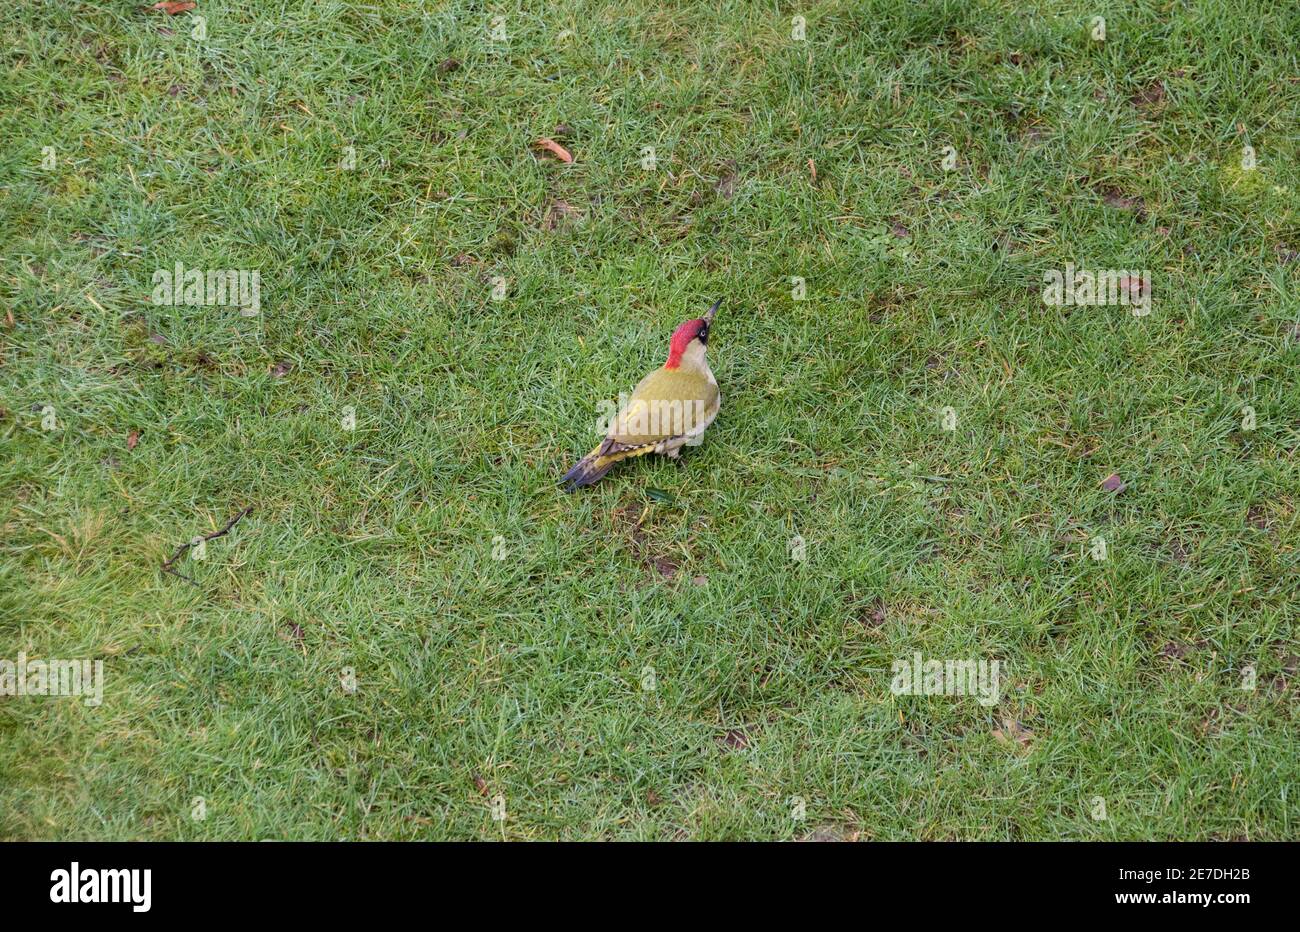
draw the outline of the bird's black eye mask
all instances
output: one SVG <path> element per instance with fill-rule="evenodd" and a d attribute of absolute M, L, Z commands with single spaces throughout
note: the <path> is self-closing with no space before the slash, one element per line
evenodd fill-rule
<path fill-rule="evenodd" d="M 697 337 L 703 345 L 707 347 L 709 334 L 710 325 L 706 323 L 701 328 L 697 334 Z"/>

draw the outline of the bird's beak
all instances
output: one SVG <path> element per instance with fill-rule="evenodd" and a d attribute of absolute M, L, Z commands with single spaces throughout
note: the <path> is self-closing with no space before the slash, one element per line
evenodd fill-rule
<path fill-rule="evenodd" d="M 722 299 L 718 299 L 707 311 L 703 318 L 706 324 L 711 324 L 716 312 L 721 304 Z"/>

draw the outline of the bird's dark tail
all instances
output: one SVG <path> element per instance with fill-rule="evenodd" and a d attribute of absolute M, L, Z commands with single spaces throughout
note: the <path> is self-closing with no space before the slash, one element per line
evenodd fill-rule
<path fill-rule="evenodd" d="M 614 465 L 623 460 L 643 455 L 652 451 L 655 447 L 654 443 L 632 446 L 618 443 L 611 438 L 608 438 L 574 465 L 560 480 L 566 492 L 572 492 L 579 488 L 591 485 L 599 481 Z"/>
<path fill-rule="evenodd" d="M 565 491 L 571 492 L 579 488 L 591 485 L 600 480 L 618 460 L 613 457 L 601 455 L 599 447 L 580 460 L 562 477 L 561 484 L 565 486 Z"/>

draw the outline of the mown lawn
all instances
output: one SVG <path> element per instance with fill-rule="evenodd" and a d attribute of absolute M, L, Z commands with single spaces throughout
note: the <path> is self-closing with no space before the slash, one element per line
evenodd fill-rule
<path fill-rule="evenodd" d="M 0 696 L 0 838 L 969 839 L 1295 838 L 1300 824 L 1297 739 L 1300 276 L 1300 6 L 1267 2 L 613 2 L 216 2 L 170 17 L 126 1 L 10 4 L 0 15 L 0 521 L 0 657 L 103 658 L 105 700 Z M 709 347 L 725 403 L 705 442 L 682 459 L 627 463 L 594 488 L 566 497 L 555 480 L 596 441 L 597 409 L 662 360 L 673 325 L 725 297 Z M 914 654 L 1005 663 L 1001 699 L 893 695 L 891 664 Z M 1045 306 L 1043 272 L 1065 268 L 1151 270 L 1151 309 Z M 154 270 L 258 270 L 262 311 L 153 304 Z M 178 546 L 253 507 L 227 534 L 161 572 Z M 545 136 L 574 154 L 568 165 L 532 147 Z"/>

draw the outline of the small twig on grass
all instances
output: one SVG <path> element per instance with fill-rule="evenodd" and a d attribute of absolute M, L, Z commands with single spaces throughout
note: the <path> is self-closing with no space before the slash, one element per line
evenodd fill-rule
<path fill-rule="evenodd" d="M 196 540 L 209 541 L 224 536 L 243 518 L 253 511 L 253 506 L 247 506 L 233 517 L 219 530 L 191 540 L 179 546 L 173 555 L 161 565 L 162 571 L 175 576 L 197 587 L 199 586 L 194 580 L 175 569 L 175 565 L 195 544 Z"/>

